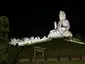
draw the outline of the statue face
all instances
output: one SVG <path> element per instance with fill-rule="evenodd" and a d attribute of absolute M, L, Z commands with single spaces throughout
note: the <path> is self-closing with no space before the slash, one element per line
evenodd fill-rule
<path fill-rule="evenodd" d="M 66 19 L 66 15 L 65 15 L 64 11 L 60 11 L 59 18 L 61 20 L 62 20 Z"/>

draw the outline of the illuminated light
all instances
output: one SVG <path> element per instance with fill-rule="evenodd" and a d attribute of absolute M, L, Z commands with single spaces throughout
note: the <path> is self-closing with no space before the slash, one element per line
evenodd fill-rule
<path fill-rule="evenodd" d="M 67 41 L 76 43 L 85 45 L 85 43 L 80 41 L 76 41 L 80 39 L 74 38 L 70 40 L 66 39 L 65 40 Z"/>
<path fill-rule="evenodd" d="M 27 37 L 22 39 L 23 40 L 17 39 L 13 38 L 15 39 L 11 39 L 11 43 L 10 41 L 9 44 L 14 45 L 16 45 L 18 43 L 19 46 L 30 45 L 32 44 L 44 42 L 49 40 L 45 35 L 44 37 L 40 39 L 40 37 L 34 37 L 36 38 L 32 37 L 28 38 Z"/>

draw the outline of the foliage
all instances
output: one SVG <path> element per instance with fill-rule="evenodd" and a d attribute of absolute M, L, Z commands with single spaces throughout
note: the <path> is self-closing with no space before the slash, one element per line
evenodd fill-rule
<path fill-rule="evenodd" d="M 8 53 L 7 54 L 8 62 L 11 62 L 8 64 L 16 64 L 18 62 L 18 58 L 23 49 L 19 47 L 18 48 L 18 44 L 15 46 L 9 45 L 9 46 L 7 50 Z"/>
<path fill-rule="evenodd" d="M 7 17 L 5 16 L 1 16 L 0 19 L 0 64 L 17 64 L 18 61 L 17 60 L 19 56 L 23 49 L 23 46 L 21 49 L 18 45 L 18 44 L 15 46 L 10 45 L 8 39 L 9 25 L 9 21 Z"/>
<path fill-rule="evenodd" d="M 23 48 L 18 47 L 16 44 L 16 46 L 6 45 L 8 44 L 3 44 L 1 45 L 0 46 L 0 60 L 1 62 L 4 61 L 8 64 L 16 64 L 19 56 L 23 49 Z"/>
<path fill-rule="evenodd" d="M 6 60 L 7 59 L 6 54 L 6 45 L 4 44 L 0 44 L 0 61 Z"/>

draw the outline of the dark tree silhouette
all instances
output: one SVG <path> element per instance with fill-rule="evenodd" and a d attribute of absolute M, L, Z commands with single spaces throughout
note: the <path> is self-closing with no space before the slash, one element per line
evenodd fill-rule
<path fill-rule="evenodd" d="M 10 45 L 9 42 L 8 38 L 9 28 L 9 21 L 7 17 L 5 16 L 1 16 L 0 19 L 0 64 L 17 64 L 17 60 L 19 55 L 23 49 L 24 48 L 20 48 L 18 45 L 18 44 L 14 46 Z"/>
<path fill-rule="evenodd" d="M 47 52 L 47 49 L 45 49 L 44 54 L 44 58 L 46 62 L 48 58 Z"/>
<path fill-rule="evenodd" d="M 80 52 L 80 60 L 82 60 L 82 54 Z"/>
<path fill-rule="evenodd" d="M 75 37 L 81 40 L 82 40 L 82 35 L 80 34 L 76 34 Z"/>
<path fill-rule="evenodd" d="M 58 53 L 57 59 L 60 60 L 60 53 Z"/>
<path fill-rule="evenodd" d="M 1 16 L 0 19 L 0 61 L 4 62 L 3 61 L 7 62 L 6 59 L 7 59 L 6 52 L 7 54 L 6 49 L 8 45 L 8 41 L 9 43 L 8 38 L 9 26 L 9 22 L 6 16 Z"/>
<path fill-rule="evenodd" d="M 8 38 L 9 26 L 9 21 L 6 16 L 1 16 L 0 19 L 0 43 L 8 43 Z"/>
<path fill-rule="evenodd" d="M 69 56 L 68 60 L 72 60 L 71 56 Z"/>

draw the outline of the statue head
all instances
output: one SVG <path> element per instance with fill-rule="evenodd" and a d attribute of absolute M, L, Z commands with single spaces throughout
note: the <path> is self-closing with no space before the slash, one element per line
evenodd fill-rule
<path fill-rule="evenodd" d="M 64 11 L 60 11 L 59 15 L 59 19 L 62 20 L 66 19 L 66 15 Z"/>

